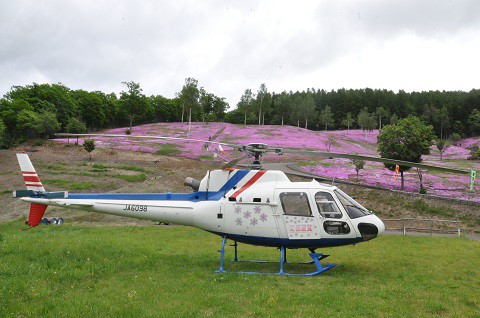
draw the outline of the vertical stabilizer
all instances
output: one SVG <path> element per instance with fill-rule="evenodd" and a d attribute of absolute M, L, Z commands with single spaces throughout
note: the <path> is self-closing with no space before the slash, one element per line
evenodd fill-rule
<path fill-rule="evenodd" d="M 33 227 L 39 225 L 47 207 L 47 205 L 40 204 L 36 203 L 32 203 L 30 207 L 30 211 L 29 216 L 27 222 L 27 224 Z"/>
<path fill-rule="evenodd" d="M 27 189 L 32 191 L 39 192 L 46 192 L 27 154 L 22 153 L 17 155 L 17 157 L 20 167 Z M 45 212 L 47 205 L 40 204 L 36 203 L 31 203 L 30 208 L 27 224 L 33 227 L 38 226 Z"/>
<path fill-rule="evenodd" d="M 46 192 L 27 154 L 22 153 L 17 155 L 17 157 L 23 177 L 27 188 L 27 190 L 39 191 L 40 192 Z"/>

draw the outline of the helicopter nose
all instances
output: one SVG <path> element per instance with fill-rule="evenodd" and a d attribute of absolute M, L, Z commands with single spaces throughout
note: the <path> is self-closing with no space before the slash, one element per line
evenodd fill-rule
<path fill-rule="evenodd" d="M 385 230 L 385 226 L 383 222 L 380 218 L 376 217 L 377 218 L 376 223 L 378 230 L 378 235 L 383 234 Z"/>
<path fill-rule="evenodd" d="M 365 242 L 366 241 L 371 240 L 384 232 L 385 228 L 384 223 L 376 216 L 372 215 L 370 216 L 369 217 L 368 222 L 364 222 L 368 220 L 365 220 L 365 221 L 358 224 L 358 229 L 362 236 Z"/>

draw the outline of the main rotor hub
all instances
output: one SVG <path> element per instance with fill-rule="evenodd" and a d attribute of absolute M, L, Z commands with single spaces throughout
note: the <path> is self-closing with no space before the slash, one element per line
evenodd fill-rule
<path fill-rule="evenodd" d="M 261 159 L 262 155 L 268 151 L 269 149 L 268 145 L 263 143 L 251 143 L 244 146 L 245 153 L 249 156 L 254 156 L 254 161 L 249 166 L 253 169 L 261 169 Z"/>
<path fill-rule="evenodd" d="M 268 151 L 268 145 L 263 143 L 250 143 L 245 146 L 245 150 L 248 151 L 246 152 L 253 155 L 258 153 L 262 153 L 262 154 Z"/>

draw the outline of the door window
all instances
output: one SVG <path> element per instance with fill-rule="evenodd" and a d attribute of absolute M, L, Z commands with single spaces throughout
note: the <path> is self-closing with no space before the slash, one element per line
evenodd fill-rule
<path fill-rule="evenodd" d="M 283 210 L 286 215 L 298 216 L 302 216 L 307 217 L 312 216 L 312 212 L 308 200 L 308 195 L 304 192 L 284 192 L 280 194 L 280 198 Z"/>
<path fill-rule="evenodd" d="M 329 218 L 338 219 L 342 218 L 342 213 L 334 200 L 333 196 L 330 193 L 326 192 L 317 192 L 315 195 L 315 199 L 320 215 L 326 218 Z"/>

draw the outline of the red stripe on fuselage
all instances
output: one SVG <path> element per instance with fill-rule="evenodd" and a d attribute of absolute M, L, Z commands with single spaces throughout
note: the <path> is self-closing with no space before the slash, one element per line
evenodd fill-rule
<path fill-rule="evenodd" d="M 35 171 L 31 172 L 26 171 L 22 171 L 22 174 L 31 175 L 33 174 L 36 175 L 36 172 Z"/>
<path fill-rule="evenodd" d="M 266 170 L 260 170 L 246 183 L 229 198 L 235 198 L 251 186 L 265 173 L 266 173 Z"/>

